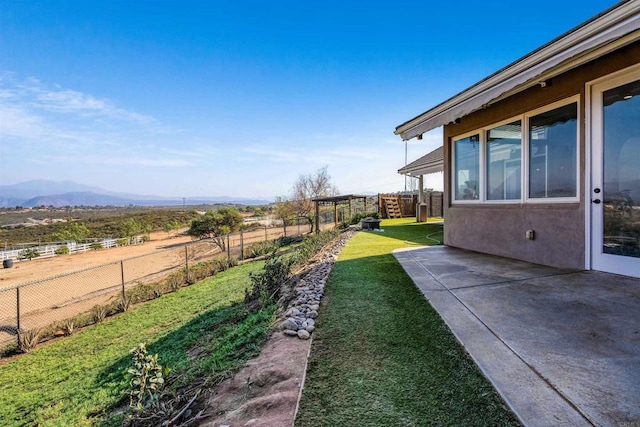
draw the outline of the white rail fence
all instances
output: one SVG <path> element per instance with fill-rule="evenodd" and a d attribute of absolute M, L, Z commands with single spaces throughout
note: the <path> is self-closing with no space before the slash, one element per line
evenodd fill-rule
<path fill-rule="evenodd" d="M 120 239 L 106 238 L 86 243 L 76 243 L 75 241 L 65 242 L 55 242 L 31 246 L 27 248 L 0 251 L 0 260 L 12 259 L 18 261 L 28 261 L 25 251 L 35 251 L 39 254 L 36 258 L 47 258 L 62 255 L 61 248 L 68 247 L 68 254 L 82 253 L 91 250 L 138 244 L 144 241 L 142 236 L 136 236 L 129 239 Z"/>

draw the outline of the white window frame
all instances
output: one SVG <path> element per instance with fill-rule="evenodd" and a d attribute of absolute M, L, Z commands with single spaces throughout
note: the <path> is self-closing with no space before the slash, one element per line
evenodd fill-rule
<path fill-rule="evenodd" d="M 484 138 L 481 131 L 475 130 L 477 131 L 470 132 L 456 136 L 457 137 L 451 139 L 452 153 L 451 194 L 452 203 L 459 204 L 477 204 L 483 202 L 485 197 L 482 190 L 485 186 L 484 179 L 484 161 L 482 160 L 484 153 Z M 479 199 L 462 200 L 458 200 L 455 198 L 457 190 L 456 187 L 456 176 L 457 174 L 455 166 L 455 159 L 456 141 L 470 137 L 478 134 L 479 140 L 479 168 L 478 172 L 479 176 L 478 189 Z"/>
<path fill-rule="evenodd" d="M 581 187 L 580 176 L 580 146 L 581 130 L 580 95 L 575 95 L 513 117 L 499 121 L 478 129 L 451 137 L 451 171 L 450 184 L 451 188 L 450 195 L 452 205 L 477 205 L 534 204 L 544 203 L 548 204 L 580 202 Z M 529 198 L 529 126 L 530 118 L 548 111 L 568 105 L 576 102 L 577 109 L 576 126 L 576 197 Z M 519 199 L 499 200 L 487 200 L 487 180 L 486 174 L 487 170 L 487 131 L 517 121 L 521 122 L 521 194 Z M 455 141 L 479 134 L 479 198 L 474 200 L 455 200 L 456 188 Z"/>
<path fill-rule="evenodd" d="M 525 198 L 525 202 L 534 204 L 545 203 L 574 203 L 580 201 L 581 188 L 580 175 L 580 146 L 579 142 L 581 137 L 580 96 L 576 95 L 528 112 L 524 114 L 523 127 L 523 142 L 524 160 L 526 167 L 523 167 L 523 194 Z M 540 114 L 565 106 L 572 104 L 576 104 L 577 111 L 576 116 L 576 139 L 575 143 L 576 151 L 576 175 L 575 179 L 576 185 L 575 197 L 559 197 L 533 198 L 529 197 L 529 154 L 530 150 L 529 141 L 529 127 L 531 118 Z"/>
<path fill-rule="evenodd" d="M 523 201 L 523 175 L 524 166 L 523 162 L 524 158 L 523 152 L 525 151 L 525 143 L 522 134 L 524 131 L 525 124 L 522 115 L 518 115 L 506 120 L 504 120 L 483 128 L 482 131 L 484 140 L 482 145 L 484 149 L 484 157 L 483 161 L 485 181 L 484 182 L 486 185 L 487 179 L 486 174 L 488 170 L 486 154 L 487 152 L 487 146 L 489 142 L 487 139 L 487 132 L 495 128 L 518 121 L 521 123 L 521 155 L 520 159 L 521 167 L 521 185 L 520 198 L 516 199 L 500 200 L 491 200 L 487 199 L 487 188 L 482 189 L 483 195 L 483 202 L 487 204 L 521 204 Z"/>

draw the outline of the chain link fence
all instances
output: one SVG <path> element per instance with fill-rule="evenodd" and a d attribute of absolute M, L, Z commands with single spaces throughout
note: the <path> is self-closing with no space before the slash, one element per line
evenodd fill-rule
<path fill-rule="evenodd" d="M 174 245 L 145 255 L 140 256 L 21 284 L 0 290 L 0 348 L 18 340 L 18 331 L 26 331 L 58 325 L 62 322 L 82 313 L 89 313 L 102 305 L 115 303 L 127 300 L 127 293 L 145 284 L 156 283 L 177 271 L 184 271 L 188 281 L 189 269 L 199 263 L 217 258 L 241 260 L 251 256 L 252 245 L 260 242 L 271 241 L 283 237 L 295 237 L 308 234 L 311 230 L 307 221 L 301 220 L 286 227 L 261 227 L 224 236 L 224 250 L 212 240 L 202 240 Z"/>

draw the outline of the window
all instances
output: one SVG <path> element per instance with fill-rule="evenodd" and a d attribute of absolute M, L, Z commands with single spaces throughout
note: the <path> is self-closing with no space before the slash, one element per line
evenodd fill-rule
<path fill-rule="evenodd" d="M 479 134 L 454 141 L 455 171 L 455 200 L 477 200 L 479 197 L 479 146 Z"/>
<path fill-rule="evenodd" d="M 521 200 L 521 159 L 522 155 L 521 144 L 522 127 L 520 120 L 512 123 L 492 128 L 486 132 L 486 162 L 487 168 L 486 179 L 487 185 L 486 200 Z"/>
<path fill-rule="evenodd" d="M 530 112 L 459 137 L 453 140 L 452 153 L 452 198 L 454 203 L 496 203 L 575 202 L 579 200 L 578 169 L 578 108 L 577 97 Z"/>
<path fill-rule="evenodd" d="M 577 104 L 573 103 L 532 117 L 529 122 L 529 198 L 550 198 L 577 197 Z"/>

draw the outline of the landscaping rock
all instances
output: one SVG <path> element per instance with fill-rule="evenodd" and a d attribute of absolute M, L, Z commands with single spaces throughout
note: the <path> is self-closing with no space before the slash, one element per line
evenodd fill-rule
<path fill-rule="evenodd" d="M 318 316 L 318 312 L 321 300 L 324 294 L 324 286 L 334 264 L 341 250 L 348 241 L 356 232 L 350 231 L 339 236 L 333 244 L 315 257 L 315 263 L 304 276 L 297 283 L 293 291 L 294 299 L 290 302 L 285 315 L 288 318 L 283 321 L 282 325 L 285 335 L 293 336 L 297 336 L 301 339 L 309 339 L 311 334 L 315 329 L 315 320 Z"/>
<path fill-rule="evenodd" d="M 299 326 L 298 324 L 295 320 L 291 318 L 287 318 L 282 324 L 282 328 L 286 330 L 296 330 L 300 329 L 301 323 Z"/>
<path fill-rule="evenodd" d="M 300 330 L 298 331 L 297 332 L 297 336 L 301 339 L 305 339 L 305 340 L 310 338 L 310 333 L 306 330 Z"/>

